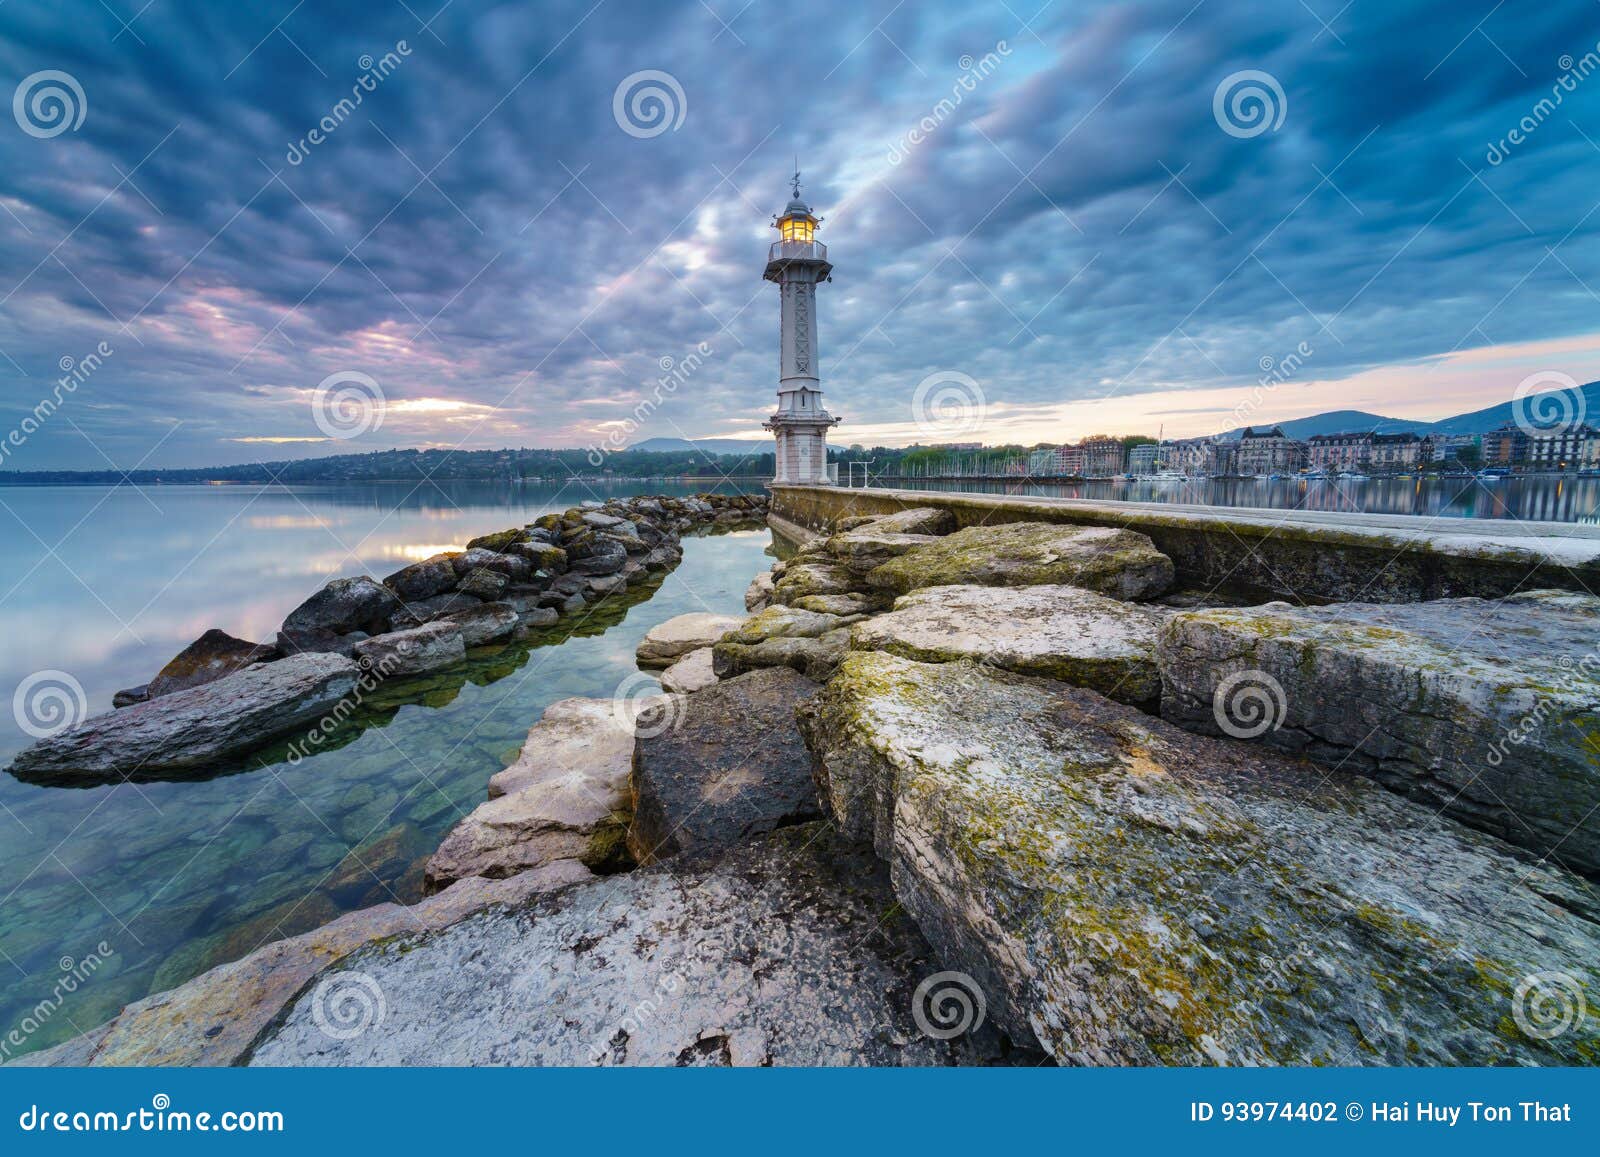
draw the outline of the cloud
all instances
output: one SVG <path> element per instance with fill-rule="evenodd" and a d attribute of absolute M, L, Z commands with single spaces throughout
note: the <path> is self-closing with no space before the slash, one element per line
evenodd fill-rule
<path fill-rule="evenodd" d="M 0 6 L 0 77 L 12 85 L 45 68 L 73 74 L 88 100 L 82 127 L 44 140 L 0 123 L 0 426 L 13 427 L 102 341 L 115 350 L 61 411 L 5 460 L 6 467 L 123 466 L 231 462 L 265 444 L 282 453 L 324 453 L 308 396 L 329 373 L 359 371 L 381 383 L 390 420 L 338 450 L 411 445 L 583 445 L 629 415 L 663 371 L 704 341 L 714 352 L 637 435 L 702 436 L 754 430 L 774 402 L 777 299 L 760 270 L 796 152 L 837 271 L 820 293 L 822 366 L 841 441 L 909 428 L 911 391 L 928 373 L 956 369 L 980 381 L 1004 436 L 1034 420 L 1036 435 L 1068 437 L 1092 400 L 1135 428 L 1184 391 L 1249 391 L 1261 364 L 1310 343 L 1319 382 L 1383 373 L 1390 407 L 1446 413 L 1498 372 L 1508 394 L 1541 355 L 1559 369 L 1595 330 L 1600 200 L 1592 185 L 1600 78 L 1582 77 L 1497 164 L 1490 153 L 1597 48 L 1589 14 L 1558 6 L 1483 14 L 1412 2 L 1346 8 L 1325 28 L 1309 8 L 1221 0 L 1047 6 L 1030 24 L 1004 4 L 842 5 L 777 10 L 613 0 L 516 5 L 456 0 L 427 25 L 390 1 L 278 13 L 241 5 L 146 9 L 125 33 L 95 0 Z M 1229 135 L 1213 117 L 1213 93 L 1226 76 L 1248 68 L 1272 74 L 1288 102 L 1280 129 L 1252 137 Z M 617 84 L 644 69 L 669 72 L 683 90 L 682 125 L 646 138 L 624 131 L 612 114 Z M 1494 368 L 1467 376 L 1406 371 L 1475 351 Z"/>

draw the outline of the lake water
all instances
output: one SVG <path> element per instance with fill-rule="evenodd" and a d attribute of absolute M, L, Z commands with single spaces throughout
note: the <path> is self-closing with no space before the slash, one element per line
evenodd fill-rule
<path fill-rule="evenodd" d="M 110 1019 L 124 1004 L 356 908 L 419 898 L 422 862 L 459 818 L 484 799 L 488 778 L 514 758 L 528 729 L 550 702 L 573 695 L 609 697 L 636 671 L 633 649 L 651 625 L 688 611 L 741 613 L 744 587 L 771 562 L 765 530 L 685 538 L 683 563 L 667 576 L 521 643 L 478 650 L 465 667 L 374 695 L 332 748 L 290 765 L 267 753 L 246 770 L 206 781 L 41 789 L 0 774 L 0 1060 L 59 1042 Z M 0 767 L 32 740 L 9 707 L 16 687 L 42 669 L 63 672 L 82 686 L 91 713 L 108 709 L 114 690 L 143 682 L 208 627 L 269 641 L 285 614 L 330 577 L 367 572 L 380 576 L 443 549 L 587 499 L 634 493 L 692 493 L 707 487 L 651 483 L 609 488 L 471 484 L 302 487 L 0 488 L 0 535 L 8 564 L 0 591 Z M 35 1029 L 29 1014 L 104 943 L 110 956 Z"/>
<path fill-rule="evenodd" d="M 1490 519 L 1548 520 L 1593 523 L 1600 519 L 1600 478 L 1525 477 L 1495 481 L 1475 478 L 1372 478 L 1365 481 L 1312 480 L 1202 479 L 1179 482 L 1122 479 L 1071 484 L 945 480 L 894 482 L 895 486 L 917 489 L 1282 509 L 1295 509 Z"/>

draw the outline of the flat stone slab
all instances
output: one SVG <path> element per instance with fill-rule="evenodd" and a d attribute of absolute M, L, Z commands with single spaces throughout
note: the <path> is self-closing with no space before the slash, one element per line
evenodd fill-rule
<path fill-rule="evenodd" d="M 911 923 L 896 913 L 884 867 L 818 823 L 771 833 L 714 859 L 694 858 L 537 896 L 518 908 L 484 913 L 440 931 L 402 937 L 353 953 L 301 996 L 253 1052 L 254 1065 L 653 1065 L 913 1065 L 993 1063 L 1004 1055 L 992 1027 L 944 1042 L 919 1031 L 910 1000 L 918 983 L 941 970 Z M 383 1017 L 365 1017 L 332 1036 L 321 1025 L 340 992 L 382 994 Z"/>
<path fill-rule="evenodd" d="M 1347 604 L 1297 609 L 1284 604 L 1177 614 L 1162 634 L 1158 655 L 1163 677 L 1162 715 L 1193 730 L 1250 738 L 1374 776 L 1385 785 L 1522 847 L 1591 874 L 1600 867 L 1600 597 L 1547 590 L 1495 600 L 1455 599 L 1409 604 Z"/>
<path fill-rule="evenodd" d="M 850 630 L 841 627 L 816 637 L 796 636 L 776 636 L 753 643 L 719 642 L 712 649 L 713 672 L 720 678 L 729 679 L 756 670 L 786 667 L 815 682 L 822 682 L 829 678 L 849 649 Z"/>
<path fill-rule="evenodd" d="M 791 670 L 779 667 L 752 672 L 639 713 L 633 755 L 633 821 L 628 831 L 628 847 L 641 865 L 686 852 L 725 849 L 763 832 L 819 816 L 810 758 L 795 724 L 794 710 L 817 690 L 816 684 Z"/>
<path fill-rule="evenodd" d="M 1524 863 L 1493 838 L 1437 816 L 1359 776 L 1325 772 L 1261 746 L 1200 737 L 1079 688 L 959 663 L 923 664 L 880 653 L 854 652 L 802 717 L 826 806 L 843 833 L 868 841 L 889 861 L 896 894 L 947 968 L 968 974 L 986 996 L 989 1015 L 1018 1040 L 1031 1035 L 1060 1062 L 1102 1064 L 1587 1064 L 1600 1048 L 1600 1003 L 1571 996 L 1600 986 L 1600 906 L 1585 882 L 1561 869 Z M 1548 1005 L 1567 992 L 1567 1030 L 1551 1032 Z"/>
<path fill-rule="evenodd" d="M 865 574 L 893 558 L 900 556 L 914 549 L 937 541 L 936 536 L 924 534 L 890 533 L 870 525 L 856 530 L 834 535 L 826 541 L 827 551 L 855 573 Z"/>
<path fill-rule="evenodd" d="M 576 860 L 597 871 L 617 868 L 632 810 L 629 785 L 634 738 L 631 722 L 612 699 L 569 698 L 551 705 L 529 732 L 517 761 L 490 779 L 489 798 L 452 829 L 425 867 L 425 881 L 432 889 L 469 876 L 503 878 L 559 860 Z"/>
<path fill-rule="evenodd" d="M 215 681 L 89 718 L 74 727 L 32 745 L 16 756 L 9 770 L 19 778 L 33 782 L 93 782 L 155 779 L 202 768 L 245 752 L 272 739 L 313 723 L 355 689 L 360 669 L 353 660 L 327 652 L 313 652 L 251 666 Z"/>
<path fill-rule="evenodd" d="M 651 628 L 637 646 L 636 657 L 640 667 L 665 667 L 689 652 L 715 643 L 722 635 L 743 623 L 743 617 L 701 612 L 692 612 L 669 619 Z"/>
<path fill-rule="evenodd" d="M 771 603 L 792 604 L 795 599 L 806 596 L 843 594 L 865 589 L 864 579 L 839 563 L 827 560 L 824 543 L 815 555 L 805 560 L 792 560 L 785 567 L 775 583 Z M 817 561 L 818 554 L 825 561 Z"/>
<path fill-rule="evenodd" d="M 860 516 L 841 520 L 837 530 L 846 531 L 869 527 L 874 531 L 889 534 L 944 535 L 956 530 L 956 519 L 949 511 L 931 507 L 914 507 L 889 514 L 874 516 Z"/>
<path fill-rule="evenodd" d="M 442 928 L 493 905 L 518 904 L 535 894 L 594 879 L 575 861 L 563 862 L 504 881 L 466 880 L 411 907 L 387 903 L 347 914 L 318 929 L 267 945 L 231 963 L 214 968 L 176 988 L 128 1005 L 112 1022 L 73 1040 L 23 1059 L 32 1066 L 233 1066 L 247 1061 L 253 1044 L 315 977 L 357 949 L 401 935 Z M 338 1031 L 346 1029 L 342 1019 L 354 1010 L 379 1008 L 373 990 L 359 986 L 323 992 L 323 1019 Z"/>
<path fill-rule="evenodd" d="M 967 585 L 924 588 L 899 598 L 893 611 L 859 622 L 852 628 L 851 647 L 860 650 L 878 650 L 921 661 L 971 660 L 992 667 L 1056 679 L 1089 688 L 1126 704 L 1152 704 L 1159 699 L 1161 683 L 1155 660 L 1156 637 L 1165 617 L 1158 612 L 1071 586 L 1046 584 L 1016 588 L 997 588 Z"/>
<path fill-rule="evenodd" d="M 1121 599 L 1143 599 L 1156 597 L 1172 585 L 1174 571 L 1172 561 L 1155 549 L 1147 535 L 1109 527 L 1079 527 L 1047 523 L 1016 522 L 965 528 L 889 560 L 866 575 L 868 586 L 903 593 L 922 587 L 967 584 L 1003 586 L 1069 584 Z"/>
<path fill-rule="evenodd" d="M 663 690 L 669 693 L 685 694 L 700 690 L 715 683 L 718 678 L 714 671 L 712 657 L 713 651 L 712 647 L 703 647 L 690 652 L 674 662 L 672 666 L 661 673 L 660 679 Z"/>

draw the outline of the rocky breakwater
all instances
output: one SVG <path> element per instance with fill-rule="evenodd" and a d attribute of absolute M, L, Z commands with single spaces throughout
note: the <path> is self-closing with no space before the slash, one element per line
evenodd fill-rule
<path fill-rule="evenodd" d="M 1452 621 L 1501 638 L 1501 693 L 1526 711 L 1509 745 L 1557 749 L 1548 729 L 1590 718 L 1589 683 L 1543 688 L 1547 708 L 1528 707 L 1534 653 L 1588 680 L 1594 665 L 1551 641 L 1595 609 L 1546 593 L 1472 607 L 1442 605 L 1405 623 L 1368 608 L 1200 610 L 1214 595 L 1168 595 L 1172 566 L 1143 536 L 1112 528 L 1019 524 L 957 531 L 941 511 L 910 509 L 879 519 L 847 519 L 750 584 L 745 619 L 689 616 L 659 626 L 638 655 L 667 691 L 640 704 L 585 699 L 552 706 L 483 805 L 448 837 L 428 869 L 435 888 L 529 887 L 507 905 L 348 948 L 289 995 L 268 984 L 279 1015 L 227 1055 L 256 1063 L 939 1064 L 1595 1064 L 1600 1051 L 1600 904 L 1584 876 L 1500 838 L 1516 822 L 1544 823 L 1548 792 L 1445 796 L 1423 754 L 1478 734 L 1486 671 L 1452 681 L 1439 656 L 1419 665 L 1420 646 Z M 1305 699 L 1279 730 L 1221 727 L 1222 687 L 1245 660 L 1269 668 Z M 329 1034 L 318 1020 L 332 993 L 354 984 L 383 994 L 387 1018 L 356 1033 Z M 1338 721 L 1359 707 L 1396 742 L 1368 768 L 1350 758 L 1366 746 Z M 1579 774 L 1564 797 L 1574 821 L 1597 801 Z M 1448 719 L 1458 731 L 1412 735 L 1398 715 Z M 203 976 L 166 999 L 185 1008 L 217 982 Z M 91 1040 L 62 1047 L 56 1063 L 100 1059 Z M 1291 660 L 1322 672 L 1324 693 L 1290 679 Z M 1339 635 L 1340 610 L 1366 633 Z M 1524 788 L 1536 758 L 1517 763 Z"/>
<path fill-rule="evenodd" d="M 17 777 L 46 782 L 91 783 L 208 774 L 269 742 L 315 725 L 322 733 L 341 726 L 377 682 L 434 672 L 462 662 L 470 648 L 492 645 L 580 614 L 587 606 L 678 565 L 683 533 L 751 523 L 763 516 L 767 500 L 761 495 L 702 495 L 688 498 L 638 497 L 586 503 L 466 543 L 463 549 L 435 555 L 381 579 L 362 576 L 333 579 L 289 613 L 272 643 L 255 643 L 210 629 L 163 668 L 148 684 L 117 693 L 114 710 L 40 741 L 17 756 L 10 769 Z"/>

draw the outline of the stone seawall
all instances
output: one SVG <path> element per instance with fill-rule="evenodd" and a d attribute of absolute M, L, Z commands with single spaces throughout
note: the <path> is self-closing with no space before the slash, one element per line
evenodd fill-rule
<path fill-rule="evenodd" d="M 959 528 L 1027 521 L 1130 528 L 1146 535 L 1174 562 L 1180 585 L 1253 587 L 1300 601 L 1412 602 L 1450 597 L 1499 597 L 1526 589 L 1600 590 L 1600 527 L 1561 523 L 1250 509 L 886 489 L 773 486 L 769 522 L 786 538 L 828 527 L 844 517 L 882 515 L 913 507 L 948 510 Z"/>

